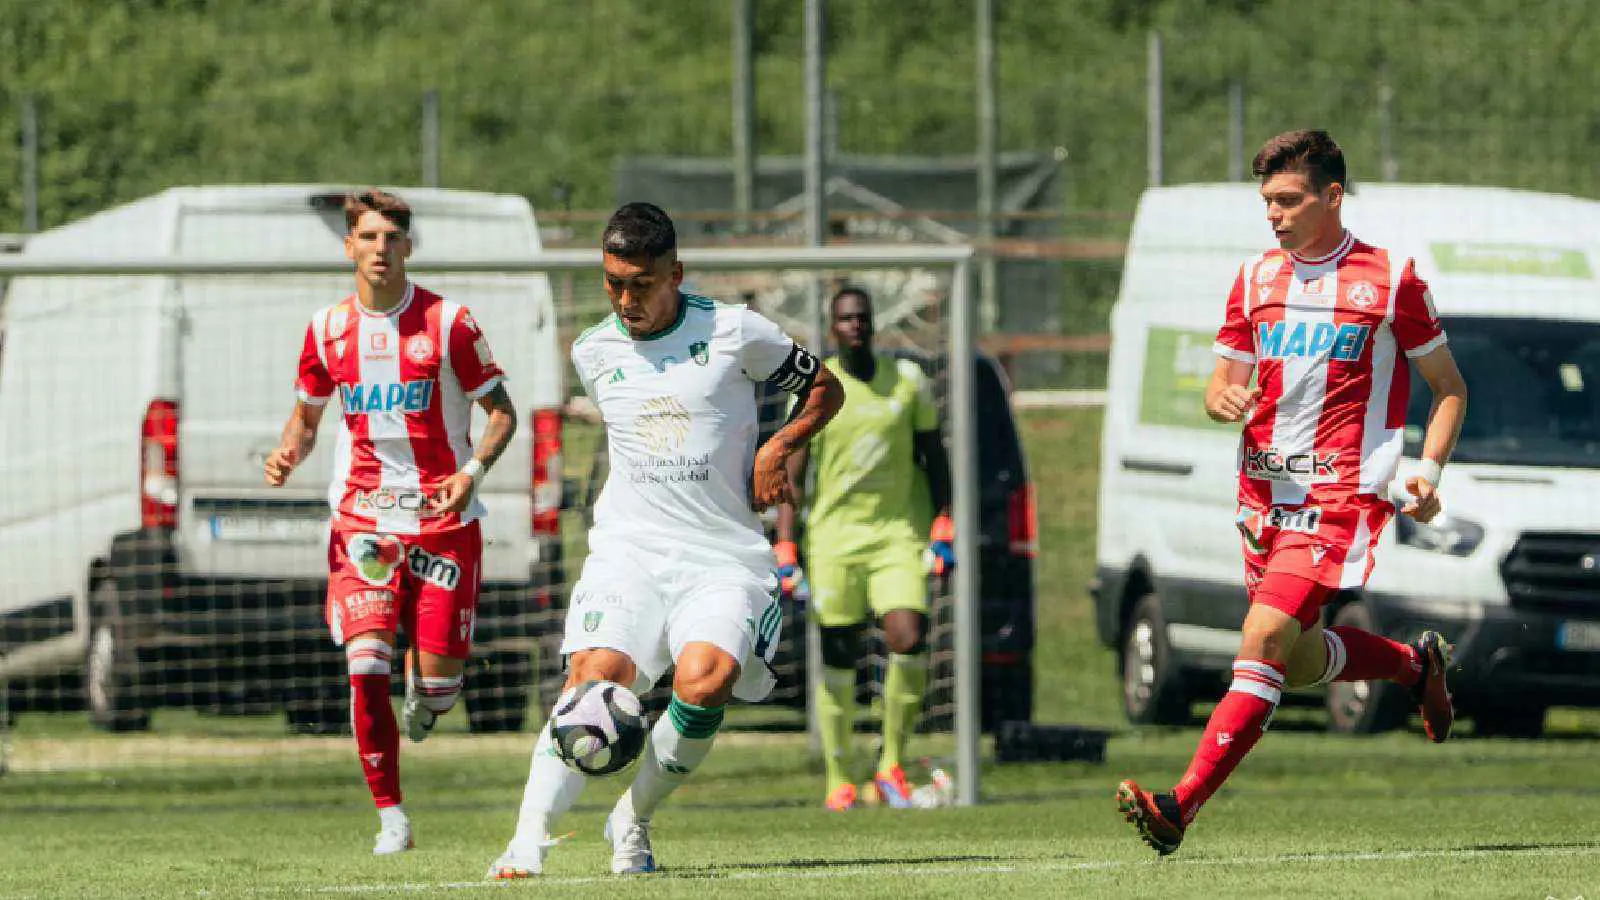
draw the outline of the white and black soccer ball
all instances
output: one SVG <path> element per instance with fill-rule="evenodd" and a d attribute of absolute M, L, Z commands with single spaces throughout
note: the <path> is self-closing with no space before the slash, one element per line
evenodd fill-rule
<path fill-rule="evenodd" d="M 549 723 L 552 740 L 561 759 L 571 768 L 584 775 L 606 775 L 623 769 L 640 754 L 646 742 L 648 730 L 640 701 L 627 687 L 610 681 L 591 680 L 568 689 L 558 700 Z"/>

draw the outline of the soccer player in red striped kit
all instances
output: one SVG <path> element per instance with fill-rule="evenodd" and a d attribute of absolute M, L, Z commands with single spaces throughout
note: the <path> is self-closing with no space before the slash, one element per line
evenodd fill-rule
<path fill-rule="evenodd" d="M 407 736 L 420 742 L 460 695 L 464 662 L 469 658 L 480 577 L 483 507 L 475 495 L 478 484 L 505 449 L 516 429 L 516 415 L 486 340 L 468 310 L 408 281 L 405 264 L 411 250 L 411 209 L 398 197 L 375 189 L 346 197 L 344 250 L 356 267 L 356 293 L 314 315 L 305 337 L 296 385 L 297 401 L 278 446 L 263 463 L 267 483 L 279 487 L 311 451 L 324 410 L 337 389 L 342 407 L 329 499 L 334 512 L 329 549 L 328 621 L 334 641 L 346 649 L 352 693 L 353 725 L 361 763 L 381 821 L 374 854 L 400 853 L 413 847 L 412 826 L 401 804 L 398 758 L 400 728 L 388 699 L 396 633 L 403 623 L 413 646 L 403 717 Z M 481 439 L 475 450 L 468 433 L 473 403 L 488 413 Z"/>
<path fill-rule="evenodd" d="M 1215 348 L 1218 361 L 1206 391 L 1205 412 L 1217 422 L 1243 422 L 1237 523 L 1242 536 L 1250 604 L 1230 687 L 1213 712 L 1189 768 L 1171 792 L 1153 793 L 1126 779 L 1117 790 L 1118 807 L 1148 845 L 1164 856 L 1177 850 L 1193 818 L 1265 732 L 1284 688 L 1338 681 L 1392 680 L 1411 689 L 1430 740 L 1446 740 L 1455 715 L 1446 684 L 1448 645 L 1430 630 L 1409 646 L 1353 627 L 1320 625 L 1321 606 L 1338 591 L 1362 588 L 1372 570 L 1374 548 L 1396 505 L 1388 496 L 1398 467 L 1409 391 L 1409 360 L 1432 390 L 1434 401 L 1416 474 L 1406 480 L 1402 513 L 1426 523 L 1442 509 L 1437 488 L 1465 417 L 1467 390 L 1446 342 L 1427 285 L 1416 274 L 1412 261 L 1361 241 L 1341 225 L 1347 173 L 1342 151 L 1325 131 L 1294 131 L 1267 140 L 1253 162 L 1269 222 L 1280 246 L 1245 263 L 1234 283 Z"/>

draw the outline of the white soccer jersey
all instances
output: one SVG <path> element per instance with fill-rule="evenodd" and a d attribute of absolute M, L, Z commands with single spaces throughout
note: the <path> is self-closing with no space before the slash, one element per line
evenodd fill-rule
<path fill-rule="evenodd" d="M 582 385 L 601 411 L 608 440 L 610 472 L 596 506 L 591 549 L 614 541 L 695 562 L 737 563 L 764 575 L 774 566 L 771 551 L 751 504 L 750 484 L 758 435 L 757 383 L 768 382 L 783 390 L 798 391 L 809 385 L 820 363 L 766 318 L 741 306 L 719 305 L 706 298 L 684 292 L 679 320 L 664 332 L 643 341 L 631 338 L 613 314 L 574 341 L 572 357 Z"/>

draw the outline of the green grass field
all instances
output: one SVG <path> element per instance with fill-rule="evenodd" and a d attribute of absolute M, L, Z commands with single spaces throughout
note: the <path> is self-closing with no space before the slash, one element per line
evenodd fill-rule
<path fill-rule="evenodd" d="M 1365 740 L 1324 735 L 1316 712 L 1288 708 L 1230 784 L 1211 802 L 1178 855 L 1158 861 L 1114 812 L 1112 790 L 1128 774 L 1162 785 L 1177 777 L 1189 758 L 1197 729 L 1129 731 L 1120 722 L 1110 653 L 1095 644 L 1084 585 L 1092 566 L 1097 412 L 1031 414 L 1023 421 L 1038 483 L 1041 522 L 1038 720 L 1116 727 L 1105 764 L 988 765 L 982 773 L 984 804 L 974 809 L 822 811 L 820 766 L 801 735 L 729 730 L 708 763 L 659 815 L 654 829 L 660 876 L 630 879 L 611 878 L 600 824 L 625 780 L 600 779 L 562 826 L 574 834 L 551 855 L 548 874 L 538 881 L 496 885 L 481 878 L 512 830 L 532 737 L 447 734 L 406 750 L 403 771 L 420 848 L 398 859 L 369 856 L 375 819 L 348 739 L 287 737 L 278 718 L 212 718 L 164 710 L 148 736 L 94 734 L 77 715 L 23 715 L 11 737 L 14 771 L 0 778 L 0 897 L 268 897 L 310 895 L 445 896 L 492 891 L 497 896 L 606 892 L 613 896 L 717 898 L 759 895 L 822 897 L 1190 897 L 1571 897 L 1600 895 L 1600 833 L 1595 829 L 1597 718 L 1568 712 L 1553 718 L 1550 738 L 1535 743 L 1466 738 L 1434 747 L 1414 731 Z M 945 756 L 948 741 L 921 737 L 913 752 Z"/>

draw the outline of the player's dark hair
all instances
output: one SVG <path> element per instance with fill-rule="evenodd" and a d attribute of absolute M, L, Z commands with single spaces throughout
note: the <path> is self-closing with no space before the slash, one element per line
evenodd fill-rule
<path fill-rule="evenodd" d="M 852 296 L 860 298 L 862 302 L 866 304 L 870 313 L 872 306 L 872 298 L 864 288 L 852 285 L 847 285 L 836 291 L 830 301 L 830 314 L 836 314 L 837 306 L 840 300 L 848 296 Z"/>
<path fill-rule="evenodd" d="M 607 254 L 626 259 L 642 259 L 653 261 L 676 251 L 676 234 L 672 220 L 659 206 L 645 202 L 630 202 L 618 208 L 608 221 L 602 236 L 602 249 Z"/>
<path fill-rule="evenodd" d="M 351 192 L 346 195 L 344 203 L 344 216 L 348 230 L 353 230 L 360 218 L 367 212 L 377 212 L 405 232 L 409 233 L 411 224 L 412 211 L 408 204 L 397 196 L 374 188 Z"/>
<path fill-rule="evenodd" d="M 1263 180 L 1284 172 L 1305 173 L 1314 188 L 1320 190 L 1333 183 L 1348 187 L 1346 165 L 1341 148 L 1325 130 L 1297 130 L 1280 134 L 1266 141 L 1252 161 L 1252 175 Z"/>

